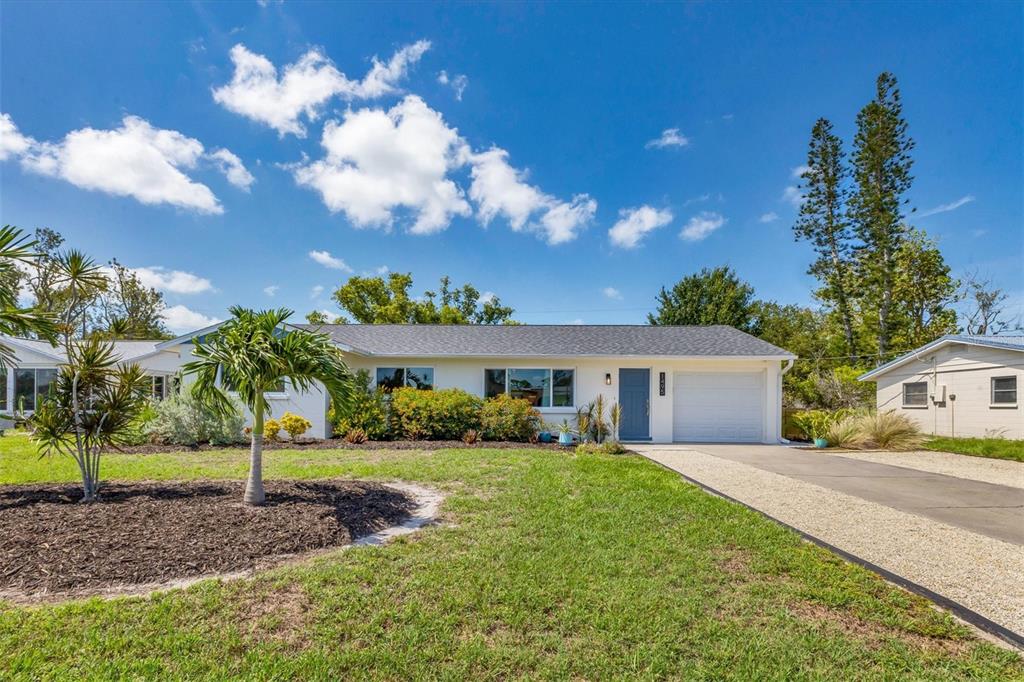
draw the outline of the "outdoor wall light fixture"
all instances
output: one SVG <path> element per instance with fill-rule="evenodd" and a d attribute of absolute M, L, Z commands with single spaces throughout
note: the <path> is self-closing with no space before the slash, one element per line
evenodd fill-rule
<path fill-rule="evenodd" d="M 606 373 L 605 376 L 605 384 L 609 386 L 612 384 L 612 377 L 611 373 Z"/>

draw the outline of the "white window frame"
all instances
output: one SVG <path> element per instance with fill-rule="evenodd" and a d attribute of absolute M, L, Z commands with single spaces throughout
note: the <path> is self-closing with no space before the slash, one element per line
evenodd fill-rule
<path fill-rule="evenodd" d="M 1013 390 L 1016 394 L 1019 390 L 1019 383 L 1017 375 L 1004 375 L 1002 376 L 994 376 L 990 378 L 990 407 L 996 409 L 1004 408 L 1009 409 L 1013 409 L 1018 406 L 1019 396 L 1015 395 L 1015 399 L 1013 403 L 1005 402 L 996 402 L 995 398 L 996 390 L 995 385 L 997 380 L 1004 379 L 1014 379 L 1014 386 Z M 1009 391 L 1010 389 L 1000 389 L 1000 391 Z"/>
<path fill-rule="evenodd" d="M 371 377 L 371 387 L 374 391 L 379 388 L 377 376 L 378 369 L 401 369 L 403 372 L 403 387 L 410 387 L 407 383 L 407 374 L 409 369 L 429 369 L 433 375 L 432 384 L 430 389 L 422 389 L 425 390 L 434 390 L 437 384 L 436 377 L 437 373 L 435 367 L 431 365 L 404 365 L 393 364 L 389 365 L 384 365 L 374 366 L 373 373 Z"/>
<path fill-rule="evenodd" d="M 553 371 L 573 371 L 571 406 L 553 406 L 535 408 L 544 413 L 562 413 L 575 412 L 577 405 L 577 389 L 579 373 L 578 367 L 570 366 L 560 366 L 516 365 L 514 366 L 486 366 L 481 369 L 481 396 L 487 400 L 486 390 L 487 376 L 487 370 L 502 370 L 506 371 L 504 394 L 509 395 L 509 371 L 514 370 L 547 370 L 551 390 L 551 397 L 553 402 L 554 396 Z"/>
<path fill-rule="evenodd" d="M 912 381 L 901 383 L 901 404 L 904 409 L 928 409 L 929 395 L 927 381 Z M 924 385 L 925 389 L 924 394 L 924 402 L 921 404 L 911 404 L 907 403 L 907 390 L 905 388 L 912 385 Z"/>
<path fill-rule="evenodd" d="M 263 395 L 267 398 L 276 400 L 287 399 L 290 397 L 288 390 L 288 383 L 287 379 L 282 379 L 283 390 L 279 391 L 265 391 Z M 217 371 L 217 384 L 230 396 L 237 397 L 238 393 L 225 387 L 223 380 L 223 370 L 219 367 Z"/>
<path fill-rule="evenodd" d="M 25 414 L 33 414 L 39 405 L 39 400 L 38 385 L 39 387 L 38 374 L 41 371 L 55 371 L 59 377 L 60 368 L 56 366 L 47 366 L 17 366 L 8 368 L 8 380 L 10 390 L 8 396 L 8 408 L 7 413 L 13 414 L 17 414 L 16 374 L 19 370 L 33 371 L 33 407 L 24 411 Z"/>

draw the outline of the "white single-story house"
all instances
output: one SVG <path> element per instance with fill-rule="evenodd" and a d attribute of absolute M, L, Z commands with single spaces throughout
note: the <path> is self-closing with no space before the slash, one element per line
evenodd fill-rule
<path fill-rule="evenodd" d="M 1024 380 L 1024 336 L 946 335 L 875 369 L 861 376 L 860 380 L 876 382 L 877 408 L 881 411 L 895 410 L 913 419 L 924 432 L 935 435 L 973 437 L 1000 436 L 1012 439 L 1024 439 L 1024 410 L 1018 400 L 1019 391 Z"/>
<path fill-rule="evenodd" d="M 31 415 L 42 395 L 47 393 L 49 385 L 56 377 L 58 367 L 66 362 L 66 356 L 61 346 L 53 346 L 47 342 L 30 339 L 14 338 L 3 336 L 0 341 L 14 352 L 14 363 L 10 369 L 0 368 L 0 413 L 9 414 L 20 412 Z M 173 392 L 177 375 L 181 365 L 180 354 L 173 350 L 163 350 L 158 347 L 162 341 L 145 340 L 141 341 L 114 341 L 114 351 L 122 361 L 139 364 L 152 379 L 152 394 L 155 399 L 162 399 Z"/>
<path fill-rule="evenodd" d="M 342 325 L 293 325 L 327 334 L 340 347 L 352 371 L 368 370 L 372 381 L 382 386 L 414 386 L 426 389 L 459 388 L 484 398 L 504 393 L 530 400 L 552 427 L 575 417 L 576 409 L 603 395 L 607 406 L 617 401 L 622 407 L 621 440 L 644 442 L 779 442 L 781 428 L 782 376 L 796 358 L 793 354 L 729 326 L 567 325 Z M 330 400 L 322 388 L 300 394 L 287 385 L 267 396 L 274 417 L 289 411 L 304 416 L 313 423 L 308 435 L 319 438 L 331 436 L 327 415 Z M 171 373 L 192 358 L 192 342 L 213 330 L 215 325 L 165 342 L 148 342 L 149 350 L 124 359 L 142 364 L 148 373 L 154 363 L 154 377 L 167 366 Z"/>

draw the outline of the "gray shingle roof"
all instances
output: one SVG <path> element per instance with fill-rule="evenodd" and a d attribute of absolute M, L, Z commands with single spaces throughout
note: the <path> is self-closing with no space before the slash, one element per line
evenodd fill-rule
<path fill-rule="evenodd" d="M 729 326 L 573 325 L 530 325 L 508 326 L 462 325 L 316 325 L 301 324 L 296 327 L 321 331 L 328 334 L 338 343 L 362 354 L 381 356 L 558 356 L 626 356 L 795 357 L 789 352 Z"/>

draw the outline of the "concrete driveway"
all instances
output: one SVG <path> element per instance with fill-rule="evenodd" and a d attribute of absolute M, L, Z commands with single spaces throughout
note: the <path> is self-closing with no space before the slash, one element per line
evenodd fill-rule
<path fill-rule="evenodd" d="M 901 465 L 885 463 L 885 453 L 828 454 L 786 446 L 675 444 L 671 445 L 630 445 L 631 449 L 709 489 L 743 503 L 804 533 L 808 537 L 837 549 L 951 609 L 960 616 L 1019 647 L 1024 647 L 1024 546 L 1024 464 L 989 460 L 938 453 L 903 453 L 892 458 Z"/>
<path fill-rule="evenodd" d="M 1024 545 L 1024 489 L 935 473 L 906 466 L 896 466 L 782 446 L 706 444 L 692 444 L 684 447 L 727 460 L 737 462 L 841 492 L 896 509 L 926 517 L 1007 542 Z"/>

